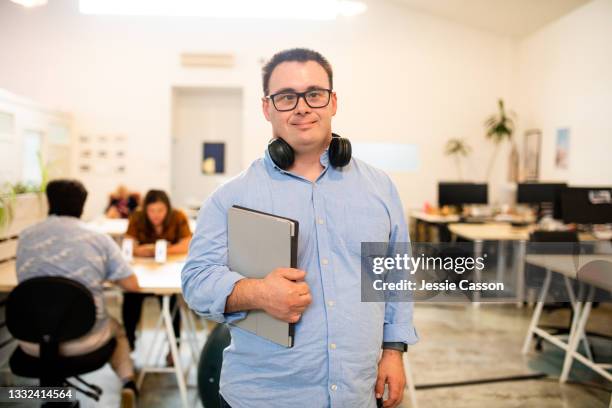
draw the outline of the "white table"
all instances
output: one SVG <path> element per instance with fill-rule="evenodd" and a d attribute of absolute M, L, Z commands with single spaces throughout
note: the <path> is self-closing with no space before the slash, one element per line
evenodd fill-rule
<path fill-rule="evenodd" d="M 162 326 L 174 361 L 174 367 L 163 368 L 155 367 L 151 364 L 154 347 L 149 347 L 145 361 L 145 365 L 141 371 L 138 380 L 138 386 L 142 384 L 145 374 L 152 372 L 171 372 L 175 374 L 179 388 L 182 404 L 185 408 L 189 407 L 187 399 L 186 378 L 190 368 L 197 365 L 201 347 L 198 343 L 196 335 L 196 327 L 193 315 L 180 297 L 179 308 L 183 323 L 186 327 L 184 331 L 191 356 L 191 361 L 187 369 L 183 371 L 172 320 L 172 312 L 170 306 L 170 297 L 175 294 L 181 294 L 181 271 L 184 264 L 185 255 L 170 257 L 166 263 L 162 264 L 155 263 L 153 259 L 147 258 L 135 258 L 131 265 L 139 281 L 140 293 L 148 293 L 162 296 L 162 312 L 155 331 L 156 334 L 152 345 L 156 344 L 157 336 Z M 17 285 L 17 279 L 15 265 L 15 261 L 9 261 L 0 264 L 0 292 L 11 292 Z"/>
<path fill-rule="evenodd" d="M 93 231 L 109 235 L 114 238 L 121 237 L 126 233 L 128 226 L 128 219 L 113 219 L 105 217 L 101 217 L 93 220 L 89 222 L 84 223 L 85 227 Z M 196 221 L 190 218 L 188 220 L 190 229 L 193 233 L 195 229 L 196 225 Z"/>
<path fill-rule="evenodd" d="M 522 305 L 524 298 L 524 265 L 523 261 L 526 249 L 526 243 L 529 239 L 529 233 L 535 227 L 514 227 L 507 223 L 485 223 L 479 224 L 453 223 L 448 226 L 449 230 L 454 237 L 458 236 L 474 242 L 474 258 L 482 257 L 483 245 L 484 241 L 498 241 L 498 251 L 496 281 L 502 281 L 505 270 L 505 242 L 512 242 L 517 245 L 516 254 L 517 275 L 516 277 L 517 293 L 516 297 L 517 305 Z M 479 282 L 482 278 L 480 270 L 475 269 L 475 279 Z M 474 297 L 476 306 L 480 297 L 480 292 L 475 292 Z"/>
<path fill-rule="evenodd" d="M 590 354 L 585 332 L 585 328 L 592 306 L 596 287 L 612 293 L 612 255 L 608 254 L 602 255 L 526 255 L 525 262 L 546 269 L 546 276 L 523 346 L 522 353 L 526 354 L 529 350 L 534 333 L 547 340 L 566 352 L 560 382 L 566 382 L 574 359 L 579 361 L 608 380 L 612 382 L 612 375 L 608 370 L 612 369 L 612 364 L 596 364 Z M 574 312 L 569 335 L 567 343 L 543 330 L 537 326 L 549 288 L 552 272 L 563 275 Z M 585 301 L 576 298 L 569 280 L 575 279 L 588 285 L 588 294 Z M 593 270 L 598 270 L 597 274 L 581 275 L 577 277 L 577 271 L 582 269 L 587 264 Z M 586 343 L 587 357 L 577 351 L 580 340 Z M 612 397 L 609 405 L 612 405 Z"/>
<path fill-rule="evenodd" d="M 183 406 L 188 408 L 186 382 L 186 378 L 191 367 L 197 367 L 200 348 L 196 335 L 196 325 L 191 313 L 181 296 L 179 300 L 179 308 L 182 324 L 186 326 L 184 331 L 191 356 L 191 362 L 184 371 L 181 363 L 179 351 L 176 342 L 176 337 L 173 327 L 173 312 L 170 307 L 170 299 L 172 295 L 181 294 L 181 272 L 184 264 L 185 256 L 182 256 L 171 256 L 166 263 L 159 264 L 150 258 L 135 258 L 132 267 L 137 277 L 141 288 L 140 292 L 154 294 L 162 296 L 162 312 L 157 324 L 152 345 L 148 349 L 145 359 L 145 364 L 141 370 L 137 382 L 139 388 L 142 384 L 145 374 L 153 372 L 173 372 L 176 376 Z M 152 363 L 153 353 L 161 327 L 163 326 L 175 367 L 155 367 Z"/>

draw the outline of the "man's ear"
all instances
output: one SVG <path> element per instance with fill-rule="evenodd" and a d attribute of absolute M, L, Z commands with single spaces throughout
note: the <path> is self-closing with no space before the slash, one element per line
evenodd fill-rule
<path fill-rule="evenodd" d="M 262 110 L 266 120 L 270 122 L 270 115 L 269 111 L 270 105 L 270 99 L 268 98 L 262 97 Z"/>
<path fill-rule="evenodd" d="M 335 116 L 337 109 L 337 96 L 335 92 L 332 92 L 331 97 L 331 101 L 330 101 L 332 112 L 332 116 Z"/>

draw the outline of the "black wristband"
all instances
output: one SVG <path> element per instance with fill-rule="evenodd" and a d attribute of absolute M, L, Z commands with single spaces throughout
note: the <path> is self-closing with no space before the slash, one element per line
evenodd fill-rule
<path fill-rule="evenodd" d="M 408 347 L 406 343 L 400 342 L 383 342 L 382 347 L 382 349 L 387 349 L 396 350 L 402 352 L 406 352 Z"/>

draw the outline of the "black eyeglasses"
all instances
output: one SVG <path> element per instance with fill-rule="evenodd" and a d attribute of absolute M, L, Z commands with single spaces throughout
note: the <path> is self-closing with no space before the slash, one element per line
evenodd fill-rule
<path fill-rule="evenodd" d="M 300 98 L 303 98 L 307 105 L 311 108 L 321 108 L 326 107 L 329 103 L 332 90 L 330 89 L 312 89 L 307 91 L 299 93 L 297 92 L 285 91 L 267 96 L 271 99 L 276 110 L 282 112 L 290 111 L 296 108 Z"/>

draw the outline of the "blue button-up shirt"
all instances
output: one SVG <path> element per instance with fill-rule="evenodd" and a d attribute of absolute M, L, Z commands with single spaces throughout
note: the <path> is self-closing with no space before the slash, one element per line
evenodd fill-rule
<path fill-rule="evenodd" d="M 233 408 L 285 407 L 376 407 L 374 389 L 382 341 L 415 344 L 417 337 L 412 321 L 413 303 L 361 302 L 360 252 L 362 242 L 408 242 L 408 234 L 401 203 L 394 185 L 386 174 L 354 158 L 343 168 L 330 167 L 327 151 L 320 158 L 324 169 L 315 182 L 276 167 L 266 151 L 264 158 L 256 160 L 246 171 L 222 186 L 207 199 L 200 211 L 188 258 L 182 273 L 182 286 L 185 299 L 193 310 L 215 321 L 229 323 L 244 318 L 245 312 L 224 313 L 226 299 L 236 283 L 245 277 L 227 267 L 227 213 L 230 206 L 237 205 L 293 219 L 299 221 L 298 254 L 297 268 L 306 271 L 306 282 L 311 290 L 312 302 L 295 326 L 294 348 L 285 348 L 230 324 L 232 344 L 225 350 L 219 391 Z"/>
<path fill-rule="evenodd" d="M 17 278 L 19 282 L 40 276 L 59 276 L 78 281 L 89 289 L 93 296 L 96 307 L 96 323 L 91 332 L 101 331 L 108 323 L 108 319 L 104 304 L 103 282 L 120 280 L 130 276 L 134 273 L 122 256 L 119 247 L 109 236 L 88 230 L 80 220 L 74 217 L 51 215 L 44 220 L 22 231 L 19 237 L 16 259 Z"/>

